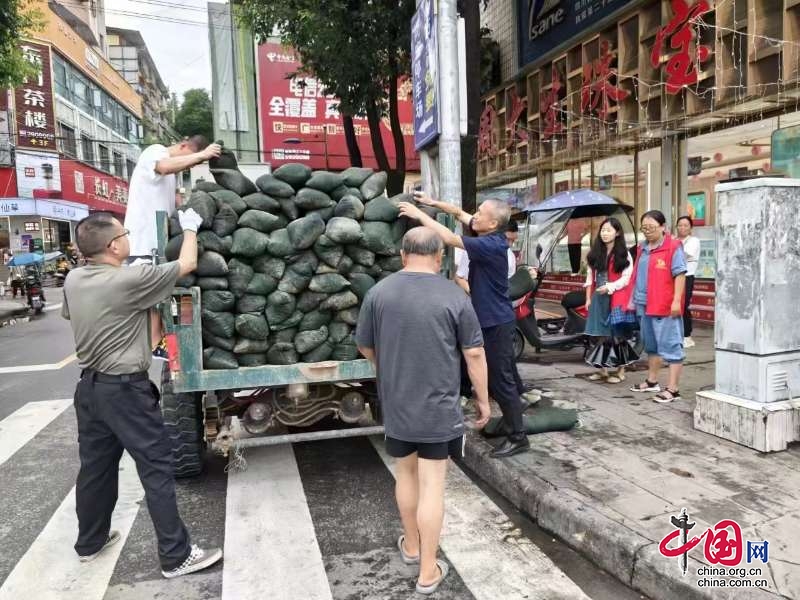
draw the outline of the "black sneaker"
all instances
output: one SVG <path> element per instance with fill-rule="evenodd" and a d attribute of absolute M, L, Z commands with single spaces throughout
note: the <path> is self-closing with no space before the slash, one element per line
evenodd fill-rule
<path fill-rule="evenodd" d="M 491 457 L 496 458 L 506 458 L 522 452 L 528 451 L 530 448 L 530 442 L 526 436 L 516 442 L 508 438 L 491 452 Z"/>
<path fill-rule="evenodd" d="M 190 554 L 180 566 L 168 571 L 162 570 L 163 577 L 168 578 L 174 578 L 196 572 L 202 570 L 211 566 L 223 558 L 223 553 L 221 549 L 216 548 L 205 550 L 196 545 L 192 545 Z"/>
<path fill-rule="evenodd" d="M 168 353 L 166 349 L 163 345 L 159 344 L 152 352 L 152 359 L 157 360 L 168 361 L 169 357 Z"/>
<path fill-rule="evenodd" d="M 79 556 L 79 562 L 90 562 L 96 559 L 103 551 L 117 543 L 121 538 L 120 532 L 113 530 L 109 532 L 107 540 L 103 546 L 98 551 L 94 553 L 89 555 Z"/>

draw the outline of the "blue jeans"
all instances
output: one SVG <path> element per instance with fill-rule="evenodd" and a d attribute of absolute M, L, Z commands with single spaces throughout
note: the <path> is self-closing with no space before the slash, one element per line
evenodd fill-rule
<path fill-rule="evenodd" d="M 685 357 L 683 345 L 683 322 L 682 317 L 673 317 L 669 316 L 661 317 L 649 316 L 645 314 L 645 306 L 636 304 L 636 312 L 640 322 L 640 331 L 645 350 L 649 356 L 659 355 L 669 364 L 681 364 Z"/>

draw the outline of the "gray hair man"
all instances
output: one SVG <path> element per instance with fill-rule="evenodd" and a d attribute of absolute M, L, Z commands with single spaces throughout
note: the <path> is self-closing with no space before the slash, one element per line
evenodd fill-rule
<path fill-rule="evenodd" d="M 435 591 L 448 572 L 448 564 L 436 559 L 444 514 L 444 486 L 448 456 L 463 456 L 464 421 L 459 396 L 460 356 L 464 356 L 477 397 L 478 418 L 475 425 L 483 428 L 489 417 L 486 361 L 479 321 L 469 300 L 456 284 L 440 276 L 443 242 L 431 231 L 418 227 L 407 232 L 403 239 L 401 254 L 404 268 L 380 282 L 369 291 L 363 302 L 356 331 L 356 339 L 360 352 L 376 365 L 379 396 L 384 417 L 387 453 L 396 458 L 396 496 L 404 533 L 397 540 L 403 562 L 420 565 L 416 590 L 424 595 Z"/>

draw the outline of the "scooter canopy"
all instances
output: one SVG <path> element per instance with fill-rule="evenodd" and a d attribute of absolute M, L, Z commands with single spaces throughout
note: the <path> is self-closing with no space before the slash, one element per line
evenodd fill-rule
<path fill-rule="evenodd" d="M 613 198 L 590 189 L 577 189 L 558 193 L 526 209 L 527 212 L 537 213 L 541 212 L 570 210 L 570 218 L 610 216 L 622 209 L 627 213 L 633 212 L 633 207 L 622 203 Z"/>

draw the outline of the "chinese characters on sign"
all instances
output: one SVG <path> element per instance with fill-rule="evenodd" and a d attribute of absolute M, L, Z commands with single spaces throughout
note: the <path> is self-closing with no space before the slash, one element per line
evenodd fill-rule
<path fill-rule="evenodd" d="M 608 40 L 602 40 L 600 46 L 600 56 L 589 64 L 585 64 L 583 68 L 583 82 L 581 90 L 581 111 L 585 113 L 596 114 L 601 120 L 605 121 L 611 107 L 611 102 L 618 103 L 628 97 L 631 93 L 616 86 L 616 70 L 611 66 L 616 54 L 611 50 Z"/>
<path fill-rule="evenodd" d="M 437 23 L 434 13 L 433 0 L 425 0 L 420 3 L 412 19 L 411 42 L 414 113 L 414 132 L 415 148 L 419 150 L 435 141 L 439 134 L 438 94 L 437 43 L 436 31 Z"/>
<path fill-rule="evenodd" d="M 480 117 L 479 125 L 478 148 L 478 153 L 480 157 L 493 157 L 497 155 L 498 149 L 498 143 L 497 134 L 495 130 L 495 121 L 497 116 L 495 108 L 492 104 L 487 103 Z"/>
<path fill-rule="evenodd" d="M 564 132 L 565 128 L 564 122 L 565 114 L 561 109 L 560 103 L 565 94 L 564 87 L 557 69 L 553 66 L 552 71 L 550 88 L 542 92 L 540 96 L 540 111 L 543 123 L 541 134 L 543 140 L 549 139 L 556 135 Z"/>
<path fill-rule="evenodd" d="M 19 135 L 18 146 L 55 150 L 56 144 L 54 106 L 51 81 L 50 50 L 49 46 L 30 42 L 21 42 L 21 49 L 26 60 L 38 68 L 38 74 L 15 90 L 15 99 L 17 128 Z"/>
<path fill-rule="evenodd" d="M 707 0 L 697 0 L 691 7 L 686 0 L 671 0 L 671 5 L 673 16 L 669 23 L 658 31 L 651 53 L 651 64 L 653 68 L 660 68 L 662 47 L 668 41 L 667 47 L 678 51 L 666 61 L 666 90 L 668 94 L 675 95 L 684 87 L 698 83 L 698 74 L 697 67 L 708 60 L 711 54 L 711 47 L 695 43 L 696 35 L 693 25 L 699 21 L 703 14 L 710 12 L 710 6 Z"/>
<path fill-rule="evenodd" d="M 516 91 L 512 88 L 507 101 L 509 105 L 506 110 L 509 110 L 506 127 L 508 131 L 508 138 L 506 144 L 508 148 L 516 148 L 517 142 L 523 142 L 528 140 L 528 133 L 525 126 L 525 121 L 524 117 L 522 126 L 519 125 L 520 118 L 526 116 L 527 102 L 527 98 L 519 98 Z"/>

